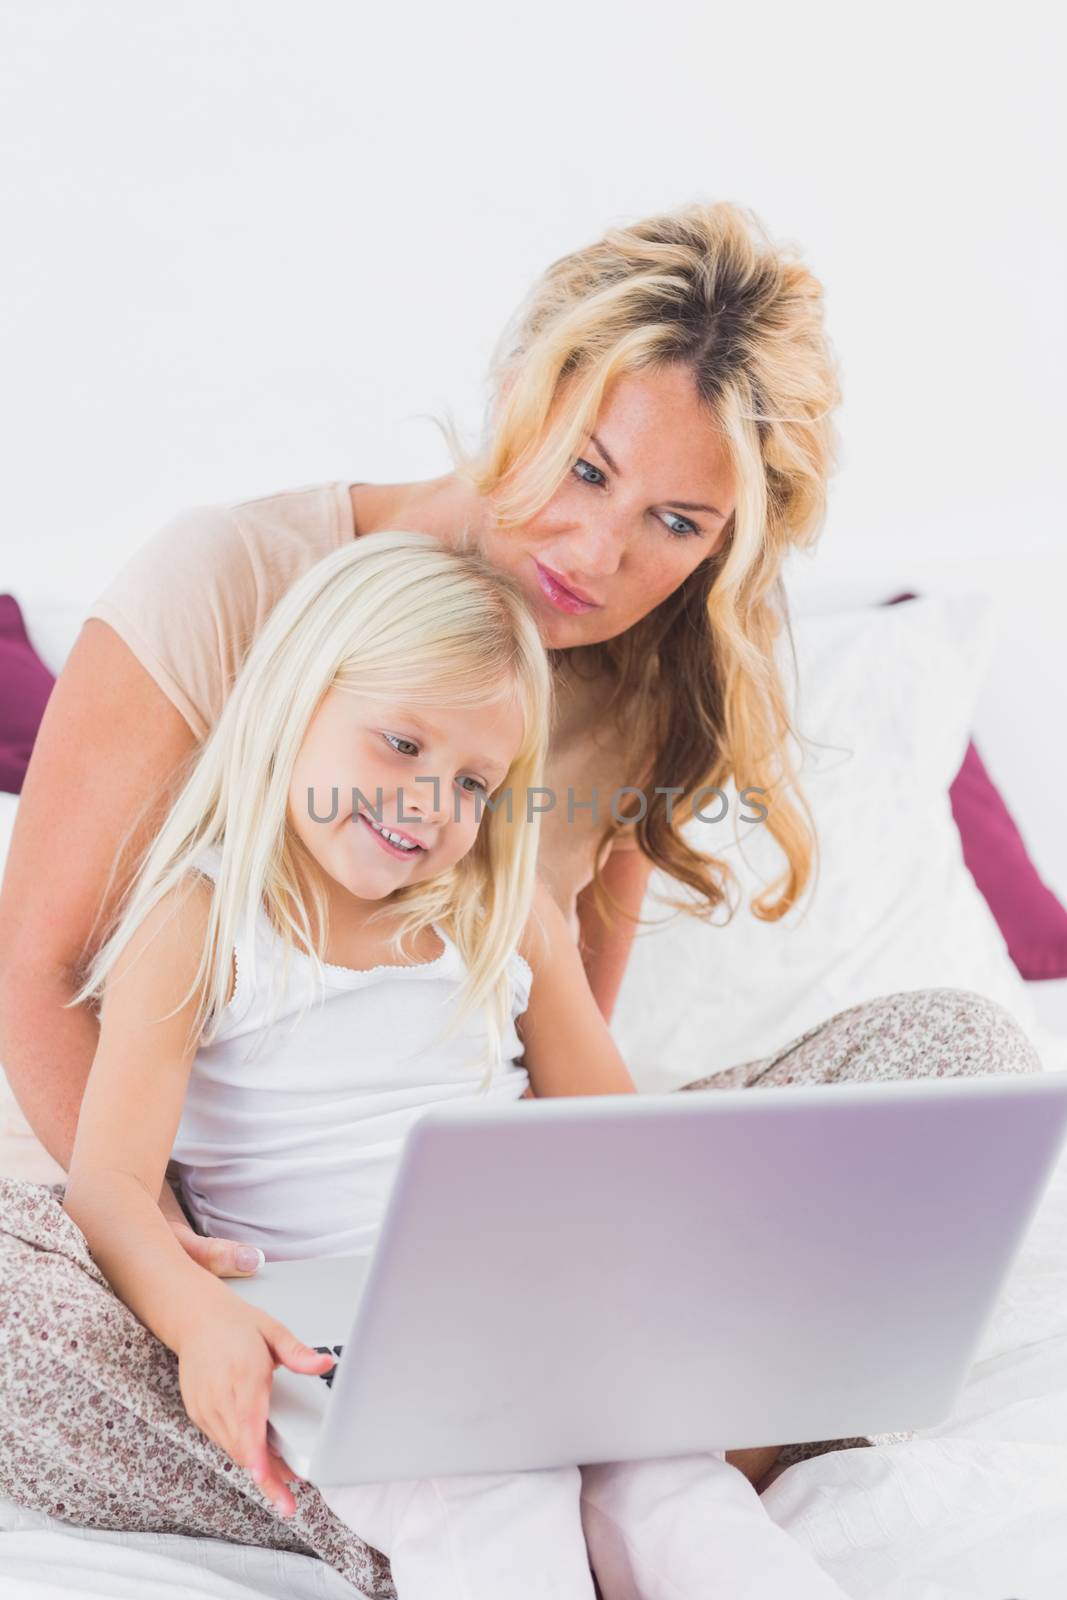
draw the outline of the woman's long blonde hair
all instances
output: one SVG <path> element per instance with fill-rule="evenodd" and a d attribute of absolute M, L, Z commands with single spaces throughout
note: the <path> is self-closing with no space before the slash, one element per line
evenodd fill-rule
<path fill-rule="evenodd" d="M 72 1005 L 98 999 L 125 943 L 159 901 L 187 877 L 199 852 L 214 845 L 222 851 L 202 961 L 183 1003 L 201 991 L 193 1034 L 205 1045 L 215 1036 L 228 995 L 235 938 L 264 908 L 283 942 L 287 967 L 297 938 L 311 961 L 305 1007 L 322 991 L 328 923 L 326 898 L 305 873 L 312 904 L 305 904 L 297 866 L 308 862 L 308 850 L 285 820 L 294 764 L 312 717 L 330 687 L 423 705 L 476 706 L 511 701 L 523 711 L 522 746 L 485 808 L 473 848 L 445 874 L 393 892 L 370 920 L 403 912 L 388 946 L 405 959 L 418 932 L 435 922 L 454 940 L 469 972 L 445 1034 L 476 1008 L 483 1011 L 490 1039 L 483 1088 L 500 1060 L 500 1042 L 510 1016 L 511 991 L 508 964 L 532 910 L 540 817 L 527 815 L 527 791 L 542 784 L 552 705 L 552 675 L 539 632 L 518 586 L 492 566 L 463 534 L 455 550 L 422 533 L 379 531 L 317 562 L 286 592 L 256 637 L 221 714 L 156 837 L 115 910 L 112 930 L 92 959 Z"/>
<path fill-rule="evenodd" d="M 682 363 L 723 438 L 737 481 L 736 506 L 722 547 L 650 614 L 617 638 L 566 653 L 617 680 L 612 702 L 620 732 L 630 739 L 634 785 L 644 788 L 648 810 L 635 827 L 637 841 L 654 864 L 701 897 L 683 908 L 705 917 L 725 898 L 728 865 L 694 849 L 679 831 L 703 785 L 762 788 L 768 828 L 786 855 L 786 869 L 752 904 L 753 915 L 770 922 L 785 915 L 808 883 L 817 842 L 811 812 L 801 792 L 787 738 L 793 731 L 774 646 L 783 626 L 794 649 L 780 572 L 788 550 L 812 546 L 822 526 L 837 442 L 831 416 L 840 399 L 836 368 L 824 327 L 822 286 L 791 248 L 774 245 L 753 213 L 726 202 L 694 205 L 607 232 L 601 240 L 555 261 L 542 275 L 506 330 L 493 362 L 492 435 L 470 456 L 446 424 L 457 472 L 493 502 L 501 527 L 517 526 L 544 507 L 581 453 L 610 383 L 622 374 Z M 600 839 L 593 892 L 604 915 L 609 899 L 600 872 L 620 825 L 611 822 Z M 655 787 L 682 792 L 672 808 Z"/>

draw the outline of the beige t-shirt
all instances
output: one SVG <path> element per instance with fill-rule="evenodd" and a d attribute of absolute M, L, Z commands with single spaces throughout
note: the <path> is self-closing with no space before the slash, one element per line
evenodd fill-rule
<path fill-rule="evenodd" d="M 357 536 L 348 482 L 343 481 L 292 490 L 243 503 L 195 508 L 182 512 L 147 540 L 100 593 L 87 613 L 112 626 L 185 719 L 197 740 L 203 742 L 215 722 L 253 639 L 282 594 L 310 567 Z M 596 844 L 609 820 L 612 794 L 630 781 L 623 739 L 606 716 L 607 686 L 586 683 L 569 674 L 557 680 L 556 710 L 545 782 L 556 796 L 556 805 L 542 815 L 539 869 L 578 934 L 575 897 L 592 878 Z M 590 801 L 597 789 L 598 817 L 580 803 Z"/>

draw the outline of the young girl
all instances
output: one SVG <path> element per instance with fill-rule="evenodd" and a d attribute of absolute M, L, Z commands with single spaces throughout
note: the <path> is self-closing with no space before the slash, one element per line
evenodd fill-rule
<path fill-rule="evenodd" d="M 293 1511 L 292 1471 L 266 1440 L 272 1372 L 278 1364 L 315 1379 L 333 1365 L 188 1257 L 163 1218 L 157 1199 L 172 1150 L 186 1206 L 199 1229 L 253 1240 L 269 1259 L 362 1253 L 371 1250 L 406 1131 L 427 1106 L 455 1097 L 627 1093 L 635 1089 L 585 981 L 579 953 L 554 902 L 534 881 L 539 819 L 526 797 L 541 781 L 552 707 L 548 659 L 519 589 L 472 549 L 448 549 L 426 534 L 379 532 L 321 561 L 285 594 L 256 639 L 218 722 L 134 880 L 74 1002 L 100 1000 L 100 1040 L 82 1107 L 64 1204 L 118 1295 L 178 1357 L 181 1396 L 192 1421 L 253 1478 L 283 1518 Z M 359 1537 L 388 1556 L 399 1600 L 593 1599 L 593 1570 L 606 1600 L 705 1594 L 832 1596 L 839 1590 L 770 1520 L 749 1481 L 718 1452 L 673 1459 L 329 1488 L 322 1498 Z"/>

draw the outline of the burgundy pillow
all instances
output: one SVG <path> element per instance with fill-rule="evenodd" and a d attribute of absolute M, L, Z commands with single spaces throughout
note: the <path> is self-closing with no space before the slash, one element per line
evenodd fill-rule
<path fill-rule="evenodd" d="M 20 793 L 38 729 L 55 680 L 38 656 L 28 638 L 17 601 L 10 595 L 0 595 L 0 790 Z"/>
<path fill-rule="evenodd" d="M 1067 910 L 1039 876 L 1011 814 L 985 768 L 974 742 L 970 741 L 961 767 L 949 790 L 953 814 L 960 833 L 965 863 L 994 915 L 1016 966 L 1025 979 L 1051 979 L 1067 977 Z M 884 603 L 894 604 L 915 598 L 915 594 L 903 593 Z"/>

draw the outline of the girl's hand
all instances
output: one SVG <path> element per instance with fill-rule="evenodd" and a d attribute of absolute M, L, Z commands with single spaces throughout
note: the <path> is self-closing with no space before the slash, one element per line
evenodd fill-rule
<path fill-rule="evenodd" d="M 194 1423 L 251 1475 L 284 1518 L 295 1510 L 295 1500 L 287 1485 L 289 1480 L 301 1481 L 280 1455 L 269 1445 L 266 1432 L 273 1372 L 279 1364 L 299 1374 L 322 1375 L 334 1365 L 334 1357 L 318 1353 L 298 1340 L 285 1326 L 261 1310 L 235 1301 L 234 1312 L 204 1320 L 182 1338 L 178 1351 L 180 1389 L 187 1412 Z"/>

